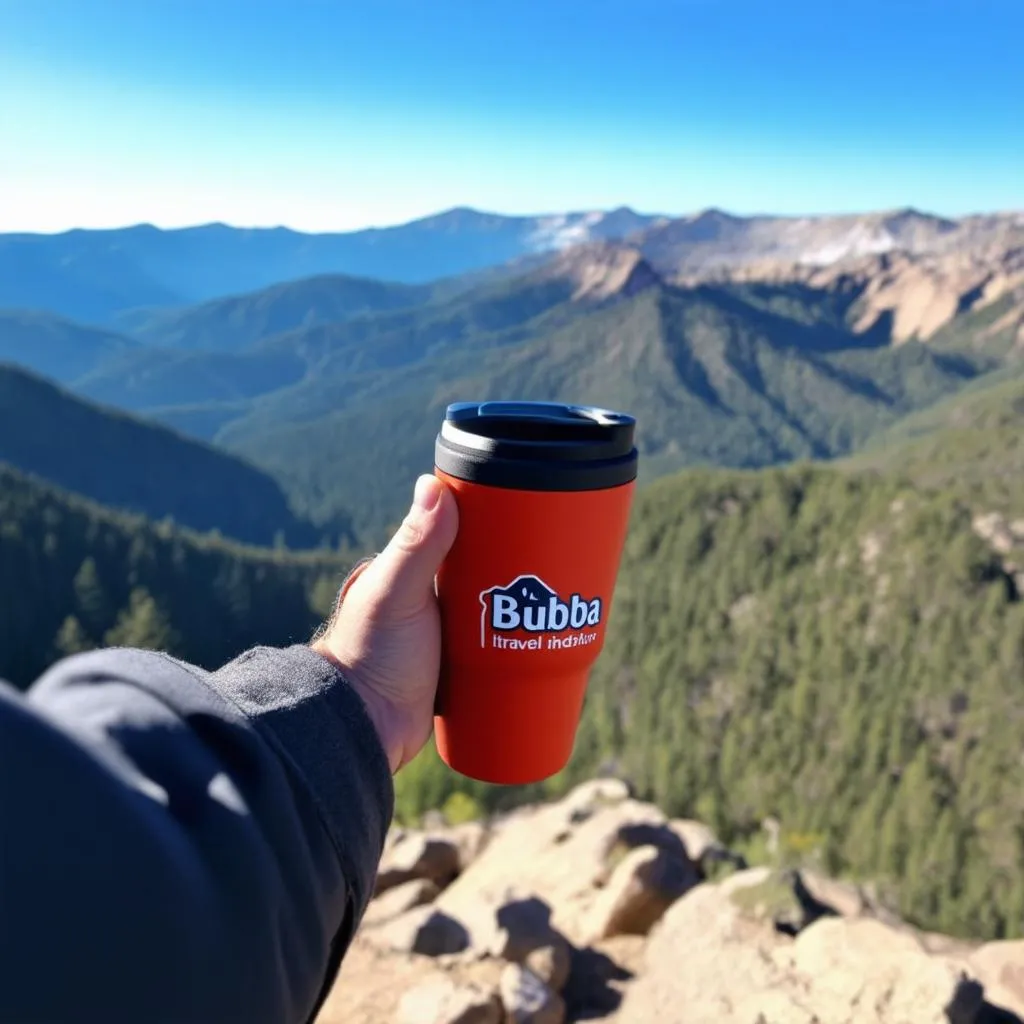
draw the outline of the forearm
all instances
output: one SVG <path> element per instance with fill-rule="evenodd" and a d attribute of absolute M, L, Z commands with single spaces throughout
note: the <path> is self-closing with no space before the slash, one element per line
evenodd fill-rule
<path fill-rule="evenodd" d="M 0 687 L 0 956 L 6 982 L 0 988 L 0 1019 L 26 1021 L 305 1021 L 312 1012 L 364 910 L 391 811 L 392 795 L 387 763 L 362 704 L 334 667 L 306 647 L 281 651 L 257 649 L 211 675 L 158 655 L 133 651 L 95 652 L 58 665 L 24 697 Z"/>

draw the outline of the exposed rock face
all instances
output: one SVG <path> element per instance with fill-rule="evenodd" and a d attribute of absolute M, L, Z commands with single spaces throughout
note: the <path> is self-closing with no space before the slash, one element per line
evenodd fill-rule
<path fill-rule="evenodd" d="M 721 280 L 798 283 L 832 293 L 848 310 L 848 323 L 858 333 L 881 331 L 883 339 L 898 345 L 912 339 L 927 341 L 961 315 L 1000 303 L 999 314 L 978 336 L 981 343 L 1001 333 L 1016 338 L 1016 346 L 1024 342 L 1024 220 L 1012 216 L 999 221 L 970 218 L 934 231 L 936 221 L 922 233 L 890 230 L 871 218 L 853 218 L 845 235 L 819 246 L 799 243 L 833 234 L 842 219 L 806 220 L 803 230 L 791 223 L 793 245 L 772 246 L 759 253 L 760 243 L 749 244 L 759 232 L 776 233 L 772 224 L 747 222 L 739 245 L 673 245 L 670 235 L 680 232 L 682 221 L 651 230 L 640 248 L 659 272 L 686 284 Z"/>
<path fill-rule="evenodd" d="M 619 243 L 599 242 L 578 246 L 567 250 L 542 272 L 546 276 L 567 278 L 575 285 L 572 300 L 598 302 L 616 297 L 629 297 L 659 283 L 660 279 L 638 250 Z"/>
<path fill-rule="evenodd" d="M 461 828 L 471 852 L 462 854 L 456 831 L 395 833 L 384 856 L 392 871 L 420 873 L 375 897 L 317 1024 L 537 1024 L 605 1020 L 620 1024 L 1024 1024 L 1024 940 L 983 944 L 917 931 L 879 907 L 869 888 L 827 878 L 814 870 L 740 869 L 721 881 L 705 881 L 700 868 L 718 858 L 742 864 L 701 822 L 667 819 L 657 807 L 634 799 L 618 781 L 603 779 L 579 788 L 557 804 L 517 810 L 486 829 Z M 462 873 L 440 894 L 431 873 L 447 878 L 454 867 Z"/>
<path fill-rule="evenodd" d="M 473 866 L 446 889 L 436 902 L 439 908 L 468 923 L 483 906 L 493 906 L 515 897 L 539 897 L 551 907 L 553 926 L 573 941 L 586 941 L 591 908 L 599 893 L 597 886 L 607 883 L 620 856 L 639 846 L 656 846 L 687 860 L 683 842 L 668 825 L 668 819 L 656 806 L 627 797 L 615 800 L 596 797 L 589 783 L 586 791 L 575 790 L 558 803 L 515 814 L 496 825 L 486 849 Z M 623 791 L 617 787 L 611 791 L 617 796 Z"/>
<path fill-rule="evenodd" d="M 405 833 L 397 836 L 385 853 L 379 869 L 375 887 L 376 895 L 415 879 L 428 879 L 443 889 L 459 872 L 460 852 L 458 845 L 450 838 L 414 833 Z"/>
<path fill-rule="evenodd" d="M 759 870 L 741 884 L 701 885 L 670 908 L 648 944 L 645 970 L 627 993 L 620 1017 L 623 1022 L 655 1020 L 691 1024 L 749 1024 L 760 1019 L 778 1024 L 843 1021 L 852 1024 L 951 1024 L 947 1009 L 954 1006 L 961 1019 L 980 1023 L 992 1005 L 975 999 L 974 1016 L 963 1016 L 973 997 L 963 985 L 970 977 L 970 967 L 954 958 L 929 954 L 913 931 L 894 928 L 872 918 L 821 917 L 791 939 L 767 921 L 754 919 L 731 897 L 771 878 Z"/>
<path fill-rule="evenodd" d="M 701 881 L 689 860 L 662 848 L 646 846 L 632 850 L 616 867 L 608 883 L 595 901 L 591 914 L 590 933 L 595 940 L 619 934 L 646 934 L 673 902 Z"/>
<path fill-rule="evenodd" d="M 991 1001 L 1012 1008 L 1024 1015 L 1024 940 L 986 943 L 972 953 L 969 959 L 970 965 L 983 983 Z"/>
<path fill-rule="evenodd" d="M 446 977 L 440 976 L 410 990 L 402 997 L 396 1017 L 397 1024 L 502 1024 L 504 1015 L 502 1004 L 497 994 L 476 986 L 457 986 Z"/>

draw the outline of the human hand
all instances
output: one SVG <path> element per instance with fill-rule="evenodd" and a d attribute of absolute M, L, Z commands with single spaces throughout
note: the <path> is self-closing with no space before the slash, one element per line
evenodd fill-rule
<path fill-rule="evenodd" d="M 339 666 L 348 681 L 360 695 L 382 741 L 392 772 L 404 766 L 421 750 L 431 734 L 441 652 L 440 618 L 435 589 L 435 576 L 457 533 L 458 513 L 453 494 L 433 475 L 417 479 L 412 507 L 386 548 L 355 575 L 343 590 L 325 630 L 312 642 L 312 648 Z"/>

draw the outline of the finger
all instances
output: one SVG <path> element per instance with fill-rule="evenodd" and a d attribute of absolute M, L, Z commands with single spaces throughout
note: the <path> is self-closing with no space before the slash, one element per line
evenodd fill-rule
<path fill-rule="evenodd" d="M 388 611 L 412 610 L 420 607 L 433 596 L 435 577 L 456 536 L 458 524 L 458 513 L 454 496 L 435 476 L 425 475 L 417 480 L 412 505 L 401 525 L 387 546 L 364 571 L 362 578 L 373 595 L 374 604 L 387 606 Z"/>

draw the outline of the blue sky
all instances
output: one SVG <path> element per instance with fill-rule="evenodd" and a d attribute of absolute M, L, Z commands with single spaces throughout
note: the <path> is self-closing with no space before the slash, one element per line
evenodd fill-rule
<path fill-rule="evenodd" d="M 518 214 L 629 205 L 646 212 L 684 213 L 712 205 L 738 212 L 840 212 L 911 205 L 947 214 L 1024 207 L 1024 7 L 1022 0 L 773 0 L 358 0 L 0 0 L 0 230 L 43 230 L 149 222 L 168 226 L 212 221 L 329 230 L 399 222 L 458 204 Z"/>

